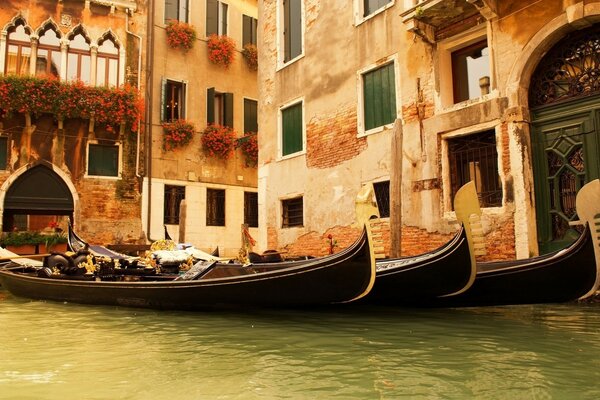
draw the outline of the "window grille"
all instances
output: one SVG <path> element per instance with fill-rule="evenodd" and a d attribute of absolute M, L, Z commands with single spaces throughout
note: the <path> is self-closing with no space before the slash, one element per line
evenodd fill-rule
<path fill-rule="evenodd" d="M 258 194 L 254 192 L 244 192 L 244 223 L 251 227 L 258 227 Z"/>
<path fill-rule="evenodd" d="M 219 189 L 207 189 L 207 226 L 225 226 L 225 190 Z"/>
<path fill-rule="evenodd" d="M 180 205 L 181 201 L 185 199 L 185 186 L 165 185 L 164 196 L 164 224 L 179 224 L 180 218 Z"/>
<path fill-rule="evenodd" d="M 288 199 L 282 201 L 282 227 L 286 228 L 289 227 L 303 226 L 303 197 L 297 197 L 299 198 Z"/>
<path fill-rule="evenodd" d="M 448 147 L 450 170 L 452 200 L 460 187 L 472 180 L 475 184 L 480 202 L 483 207 L 491 207 L 500 206 L 502 202 L 502 191 L 498 168 L 498 156 L 495 137 L 495 132 L 492 130 L 463 137 L 455 138 L 448 140 Z"/>
<path fill-rule="evenodd" d="M 379 212 L 381 218 L 386 218 L 390 217 L 390 191 L 389 187 L 390 181 L 386 181 L 382 182 L 378 182 L 373 184 Z"/>

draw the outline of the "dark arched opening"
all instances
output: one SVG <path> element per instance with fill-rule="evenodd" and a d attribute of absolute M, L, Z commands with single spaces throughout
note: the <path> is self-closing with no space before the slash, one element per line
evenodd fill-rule
<path fill-rule="evenodd" d="M 27 170 L 14 181 L 8 189 L 4 201 L 3 224 L 3 231 L 22 230 L 39 230 L 48 226 L 49 222 L 56 221 L 58 216 L 67 216 L 72 219 L 74 208 L 73 198 L 68 186 L 60 176 L 51 169 L 43 165 L 37 165 Z"/>

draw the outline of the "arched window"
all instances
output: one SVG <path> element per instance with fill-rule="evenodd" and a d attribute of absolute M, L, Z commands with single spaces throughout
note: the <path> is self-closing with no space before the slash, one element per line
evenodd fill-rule
<path fill-rule="evenodd" d="M 43 75 L 59 77 L 60 75 L 61 59 L 60 42 L 60 38 L 59 34 L 52 25 L 48 25 L 42 33 L 40 34 L 36 62 L 36 75 Z"/>
<path fill-rule="evenodd" d="M 7 52 L 6 57 L 5 74 L 25 75 L 29 73 L 31 52 L 30 31 L 25 25 L 24 20 L 18 20 L 15 25 L 9 29 L 8 33 Z"/>
<path fill-rule="evenodd" d="M 119 50 L 113 38 L 110 35 L 99 43 L 97 59 L 97 69 L 96 86 L 119 86 Z"/>
<path fill-rule="evenodd" d="M 89 84 L 91 81 L 91 66 L 90 41 L 84 34 L 81 29 L 77 29 L 70 38 L 67 62 L 67 80 L 70 81 L 80 80 L 85 83 Z"/>

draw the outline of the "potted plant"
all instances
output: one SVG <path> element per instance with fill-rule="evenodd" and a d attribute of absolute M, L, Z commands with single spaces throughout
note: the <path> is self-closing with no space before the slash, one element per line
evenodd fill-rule
<path fill-rule="evenodd" d="M 163 149 L 167 151 L 170 150 L 187 145 L 192 139 L 195 132 L 195 128 L 193 124 L 185 120 L 175 120 L 175 121 L 162 124 L 163 128 Z"/>
<path fill-rule="evenodd" d="M 50 250 L 57 251 L 65 251 L 66 247 L 67 239 L 62 232 L 57 232 L 49 234 L 43 234 L 39 232 L 27 231 L 16 231 L 3 234 L 0 238 L 0 246 L 14 253 L 23 255 L 32 254 L 39 254 L 40 250 L 46 252 Z M 41 250 L 40 245 L 44 246 Z"/>
<path fill-rule="evenodd" d="M 209 60 L 213 63 L 224 66 L 226 69 L 232 63 L 235 57 L 235 41 L 226 35 L 219 35 L 213 34 L 209 36 L 207 44 Z"/>
<path fill-rule="evenodd" d="M 201 139 L 203 147 L 210 156 L 217 157 L 224 159 L 229 159 L 233 153 L 235 148 L 236 136 L 235 132 L 229 127 L 216 124 L 209 124 L 202 133 Z"/>
<path fill-rule="evenodd" d="M 167 38 L 167 42 L 170 47 L 177 49 L 177 48 L 181 49 L 185 52 L 189 51 L 193 46 L 197 37 L 195 29 L 189 24 L 175 20 L 168 20 L 166 28 Z"/>
<path fill-rule="evenodd" d="M 247 64 L 250 69 L 256 71 L 258 67 L 258 55 L 257 46 L 251 43 L 248 43 L 243 46 L 242 54 L 245 59 Z"/>
<path fill-rule="evenodd" d="M 243 137 L 239 138 L 237 141 L 236 148 L 240 148 L 245 158 L 246 166 L 255 167 L 258 162 L 258 149 L 257 132 L 246 132 Z"/>

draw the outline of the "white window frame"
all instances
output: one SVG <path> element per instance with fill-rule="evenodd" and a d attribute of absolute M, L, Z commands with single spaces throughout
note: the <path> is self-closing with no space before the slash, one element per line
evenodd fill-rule
<path fill-rule="evenodd" d="M 301 156 L 306 154 L 306 114 L 304 97 L 300 97 L 302 98 L 297 98 L 281 105 L 278 110 L 278 151 L 277 160 L 279 161 L 297 157 Z M 283 110 L 296 105 L 300 103 L 302 104 L 302 150 L 291 154 L 285 155 L 282 154 L 283 150 L 283 137 L 282 114 Z"/>
<path fill-rule="evenodd" d="M 396 0 L 392 0 L 386 5 L 381 7 L 373 12 L 367 16 L 364 16 L 364 11 L 365 9 L 364 4 L 364 0 L 353 0 L 354 18 L 354 25 L 357 26 L 371 19 L 384 12 L 395 5 Z"/>
<path fill-rule="evenodd" d="M 364 109 L 365 103 L 364 99 L 363 80 L 364 75 L 379 68 L 392 63 L 394 64 L 394 69 L 396 113 L 396 119 L 400 118 L 400 114 L 399 107 L 400 103 L 399 88 L 399 66 L 397 54 L 394 54 L 376 63 L 374 63 L 358 71 L 357 72 L 357 91 L 358 95 L 357 108 L 357 137 L 363 137 L 389 129 L 393 127 L 395 121 L 369 130 L 365 132 L 364 113 Z"/>
<path fill-rule="evenodd" d="M 439 95 L 436 104 L 436 111 L 448 110 L 465 107 L 465 105 L 480 102 L 499 95 L 495 89 L 494 72 L 494 53 L 490 41 L 490 36 L 485 26 L 482 27 L 478 26 L 454 37 L 441 41 L 437 45 L 438 54 L 437 79 L 440 84 Z M 452 60 L 452 54 L 454 52 L 485 39 L 488 41 L 490 72 L 489 70 L 490 84 L 490 93 L 478 98 L 466 100 L 458 103 L 454 103 L 454 90 Z"/>
<path fill-rule="evenodd" d="M 305 2 L 301 0 L 301 27 L 302 45 L 300 54 L 294 58 L 284 62 L 285 54 L 285 46 L 283 33 L 284 29 L 284 15 L 283 0 L 277 0 L 277 38 L 276 42 L 277 50 L 277 65 L 276 72 L 296 62 L 305 56 L 305 27 L 306 23 L 305 16 Z"/>
<path fill-rule="evenodd" d="M 181 15 L 179 15 L 178 21 L 181 22 L 186 23 L 190 23 L 190 18 L 192 14 L 191 11 L 191 6 L 193 2 L 193 0 L 186 0 L 187 4 L 187 14 L 183 20 L 181 19 Z M 167 22 L 166 19 L 166 9 L 164 4 L 165 2 L 166 1 L 162 0 L 163 8 L 163 23 L 166 27 Z M 178 13 L 178 15 L 181 10 L 181 6 L 180 4 L 180 9 Z"/>
<path fill-rule="evenodd" d="M 99 179 L 108 180 L 118 180 L 122 179 L 122 173 L 123 147 L 121 141 L 116 141 L 113 145 L 118 147 L 118 167 L 117 176 L 89 175 L 89 159 L 90 145 L 96 145 L 100 144 L 98 140 L 88 140 L 86 148 L 86 157 L 85 172 L 84 177 L 87 178 Z"/>

